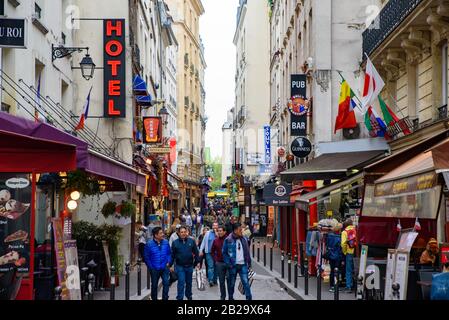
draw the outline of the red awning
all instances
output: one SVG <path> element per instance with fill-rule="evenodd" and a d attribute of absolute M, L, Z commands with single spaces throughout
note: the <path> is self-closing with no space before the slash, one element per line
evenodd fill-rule
<path fill-rule="evenodd" d="M 0 172 L 33 172 L 39 173 L 69 171 L 76 169 L 76 146 L 74 145 L 51 141 L 18 134 L 6 131 L 0 130 Z"/>

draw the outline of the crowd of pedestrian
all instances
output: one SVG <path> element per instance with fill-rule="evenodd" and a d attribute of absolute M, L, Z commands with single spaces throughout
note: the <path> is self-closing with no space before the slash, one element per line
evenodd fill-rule
<path fill-rule="evenodd" d="M 157 300 L 159 282 L 162 278 L 162 300 L 168 300 L 171 283 L 177 282 L 177 300 L 192 300 L 193 275 L 196 274 L 198 285 L 200 289 L 203 264 L 206 269 L 207 280 L 211 288 L 219 284 L 221 300 L 234 300 L 234 290 L 238 274 L 247 300 L 252 300 L 251 288 L 248 276 L 251 268 L 250 248 L 251 231 L 248 226 L 238 223 L 237 218 L 224 208 L 220 208 L 216 211 L 211 209 L 208 215 L 192 214 L 184 208 L 179 219 L 175 219 L 168 241 L 161 227 L 153 227 L 149 236 L 150 230 L 140 224 L 137 226 L 138 248 L 141 256 L 150 271 L 151 279 L 151 300 Z"/>

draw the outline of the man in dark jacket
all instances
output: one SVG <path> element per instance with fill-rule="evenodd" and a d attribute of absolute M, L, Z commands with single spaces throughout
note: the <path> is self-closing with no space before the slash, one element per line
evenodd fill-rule
<path fill-rule="evenodd" d="M 234 225 L 237 221 L 236 217 L 233 215 L 232 215 L 229 220 L 225 225 L 225 229 L 227 233 L 227 234 L 231 234 L 233 231 L 233 223 Z"/>
<path fill-rule="evenodd" d="M 146 244 L 144 251 L 144 260 L 150 271 L 151 277 L 151 300 L 157 300 L 158 282 L 160 277 L 162 278 L 163 290 L 162 300 L 168 300 L 169 284 L 170 273 L 169 268 L 172 263 L 170 246 L 168 241 L 164 239 L 164 233 L 161 227 L 155 227 L 152 231 L 153 239 Z"/>
<path fill-rule="evenodd" d="M 228 279 L 228 290 L 229 300 L 233 300 L 234 289 L 237 276 L 239 274 L 245 292 L 246 300 L 252 300 L 252 296 L 248 276 L 249 269 L 251 268 L 251 261 L 248 243 L 248 240 L 244 237 L 241 224 L 237 223 L 233 225 L 233 232 L 225 239 L 222 251 L 223 255 L 223 259 L 229 272 Z"/>
<path fill-rule="evenodd" d="M 219 279 L 220 287 L 221 300 L 226 300 L 226 287 L 225 283 L 226 279 L 226 271 L 227 273 L 226 265 L 224 262 L 222 251 L 223 246 L 226 236 L 226 232 L 223 226 L 221 224 L 218 228 L 218 237 L 214 239 L 211 250 L 211 254 L 215 263 L 215 267 L 218 278 Z"/>
<path fill-rule="evenodd" d="M 178 288 L 177 300 L 183 300 L 185 294 L 188 300 L 192 300 L 192 285 L 193 269 L 199 262 L 199 251 L 195 242 L 192 238 L 188 237 L 188 233 L 186 227 L 181 227 L 179 231 L 180 234 L 180 238 L 174 241 L 172 245 L 172 261 L 176 264 L 174 269 L 177 275 L 178 279 L 177 290 Z"/>

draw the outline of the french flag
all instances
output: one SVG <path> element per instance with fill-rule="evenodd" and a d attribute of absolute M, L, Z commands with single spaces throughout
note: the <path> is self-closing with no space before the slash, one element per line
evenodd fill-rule
<path fill-rule="evenodd" d="M 86 104 L 85 104 L 83 112 L 80 117 L 78 125 L 75 127 L 75 131 L 84 129 L 85 120 L 87 119 L 89 110 L 92 87 L 91 87 L 88 94 Z"/>

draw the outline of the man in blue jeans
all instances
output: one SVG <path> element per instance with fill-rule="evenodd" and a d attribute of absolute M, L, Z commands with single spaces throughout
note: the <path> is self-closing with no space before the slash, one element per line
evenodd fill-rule
<path fill-rule="evenodd" d="M 193 269 L 199 262 L 199 251 L 195 241 L 192 238 L 188 237 L 188 232 L 186 227 L 180 227 L 179 232 L 180 238 L 174 241 L 172 245 L 172 260 L 175 264 L 174 272 L 176 272 L 178 278 L 177 291 L 178 289 L 176 300 L 183 300 L 185 295 L 188 300 L 192 300 L 192 285 Z"/>
<path fill-rule="evenodd" d="M 202 242 L 199 250 L 201 258 L 205 253 L 208 274 L 207 274 L 210 287 L 211 287 L 217 284 L 217 273 L 215 269 L 215 263 L 211 251 L 213 242 L 218 236 L 218 223 L 214 222 L 212 225 L 212 230 L 208 231 L 205 236 Z"/>
<path fill-rule="evenodd" d="M 148 241 L 144 249 L 144 260 L 150 271 L 151 279 L 151 300 L 157 300 L 157 295 L 159 278 L 162 278 L 163 290 L 162 300 L 168 300 L 169 286 L 169 279 L 170 273 L 169 268 L 172 263 L 170 246 L 168 241 L 164 239 L 164 233 L 161 227 L 156 227 L 152 230 L 153 240 Z"/>
<path fill-rule="evenodd" d="M 245 292 L 246 300 L 252 300 L 252 296 L 248 276 L 248 272 L 251 267 L 251 260 L 249 250 L 248 240 L 243 235 L 242 227 L 240 223 L 233 224 L 233 232 L 225 239 L 222 251 L 223 251 L 223 259 L 229 272 L 228 281 L 228 292 L 229 300 L 234 300 L 234 290 L 237 274 L 239 274 Z"/>

